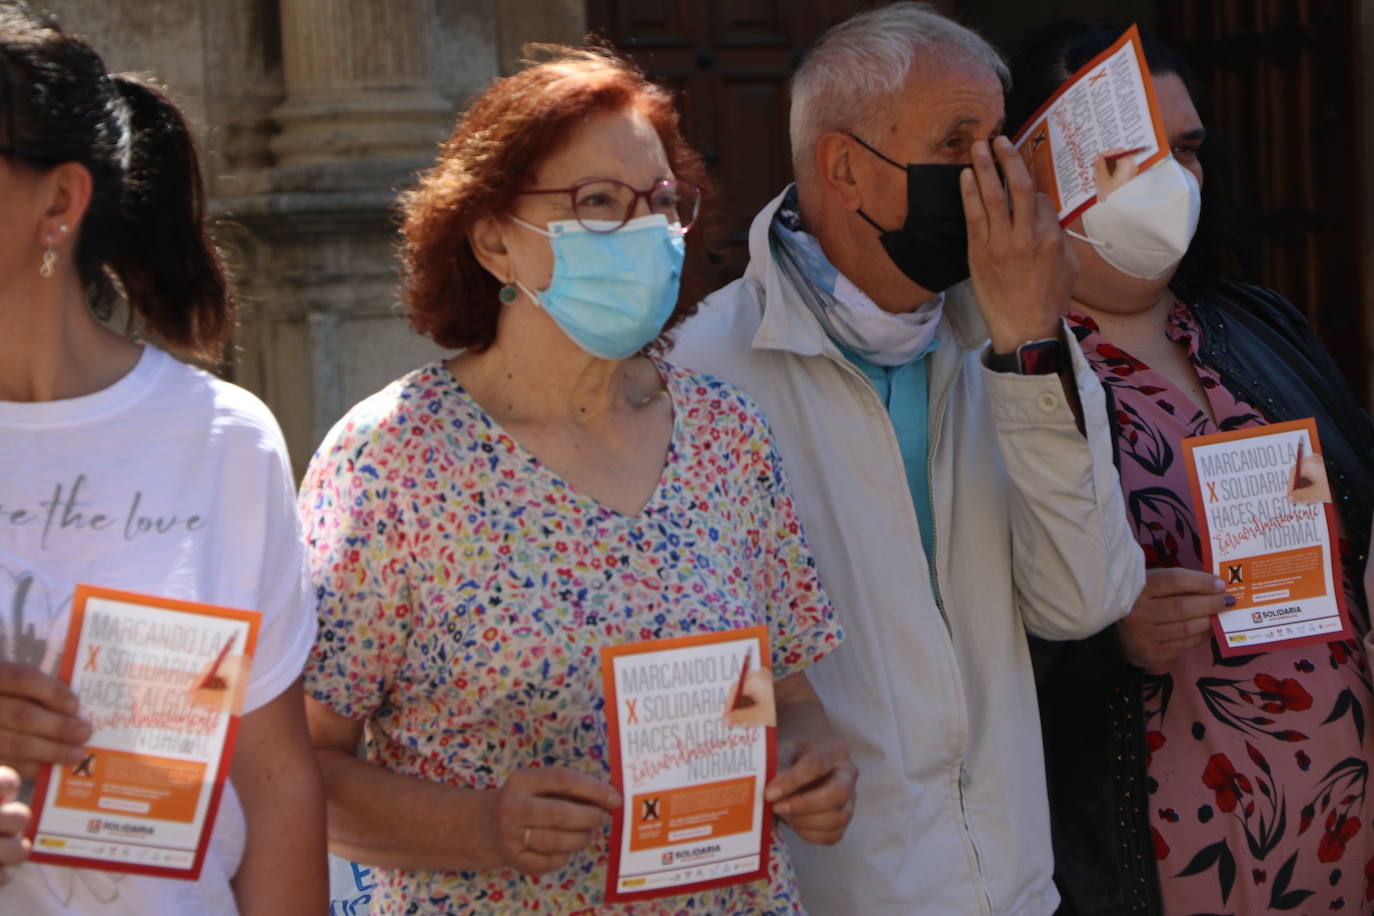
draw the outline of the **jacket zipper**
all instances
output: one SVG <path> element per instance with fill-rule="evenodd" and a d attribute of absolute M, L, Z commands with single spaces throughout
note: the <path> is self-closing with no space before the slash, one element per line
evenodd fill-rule
<path fill-rule="evenodd" d="M 939 584 L 937 560 L 938 556 L 938 513 L 934 511 L 935 501 L 933 482 L 933 472 L 934 458 L 939 440 L 943 418 L 954 383 L 953 378 L 945 386 L 937 403 L 933 435 L 930 440 L 927 458 L 927 484 L 930 503 L 932 510 L 929 573 L 934 599 L 949 636 L 953 640 L 952 627 L 943 602 Z"/>
<path fill-rule="evenodd" d="M 938 399 L 934 425 L 927 456 L 927 484 L 932 512 L 932 543 L 930 547 L 929 573 L 934 599 L 953 643 L 952 627 L 943 602 L 940 588 L 937 562 L 938 554 L 938 513 L 934 511 L 935 499 L 933 480 L 934 460 L 943 424 L 943 418 L 958 372 L 944 387 Z M 960 810 L 964 828 L 974 855 L 978 874 L 978 883 L 984 899 L 987 913 L 995 913 L 987 886 L 980 852 L 969 819 L 965 791 L 967 772 L 961 747 L 958 781 Z"/>
<path fill-rule="evenodd" d="M 987 914 L 995 913 L 992 903 L 984 878 L 984 872 L 980 853 L 971 827 L 968 822 L 967 807 L 965 795 L 965 788 L 967 776 L 967 770 L 962 760 L 959 767 L 959 799 L 966 832 L 975 858 L 975 863 L 978 870 L 978 881 L 987 909 Z"/>

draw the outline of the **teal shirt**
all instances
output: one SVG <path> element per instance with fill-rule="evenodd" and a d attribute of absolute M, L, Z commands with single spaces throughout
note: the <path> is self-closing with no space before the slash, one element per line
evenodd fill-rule
<path fill-rule="evenodd" d="M 846 358 L 870 380 L 888 411 L 899 446 L 920 530 L 922 545 L 930 563 L 934 538 L 934 518 L 928 474 L 929 442 L 928 413 L 928 362 L 926 358 L 938 345 L 938 340 L 933 340 L 926 350 L 909 362 L 901 366 L 889 367 L 873 364 L 839 344 Z"/>

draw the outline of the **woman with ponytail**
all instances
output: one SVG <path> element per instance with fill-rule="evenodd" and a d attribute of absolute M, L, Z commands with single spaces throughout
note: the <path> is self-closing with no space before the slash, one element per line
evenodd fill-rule
<path fill-rule="evenodd" d="M 285 445 L 270 412 L 251 395 L 169 355 L 215 361 L 232 327 L 232 306 L 223 271 L 203 228 L 203 190 L 194 145 L 180 112 L 161 90 L 143 78 L 108 74 L 91 46 L 17 0 L 0 0 L 0 405 L 0 900 L 0 913 L 138 914 L 324 913 L 326 905 L 322 799 L 317 769 L 306 735 L 299 677 L 315 631 Z M 262 618 L 233 759 L 200 876 L 195 882 L 26 863 L 31 782 L 43 764 L 74 764 L 92 732 L 75 695 L 57 677 L 76 583 L 258 611 Z M 129 308 L 116 331 L 108 320 L 121 297 Z"/>

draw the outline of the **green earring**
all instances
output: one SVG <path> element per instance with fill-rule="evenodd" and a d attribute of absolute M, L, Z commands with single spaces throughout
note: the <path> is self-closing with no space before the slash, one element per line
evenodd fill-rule
<path fill-rule="evenodd" d="M 499 290 L 499 299 L 504 304 L 511 304 L 517 297 L 517 290 L 512 284 L 506 284 Z"/>

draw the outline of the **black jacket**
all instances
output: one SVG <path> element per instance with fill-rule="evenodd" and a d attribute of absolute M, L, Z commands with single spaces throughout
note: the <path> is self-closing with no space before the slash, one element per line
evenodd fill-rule
<path fill-rule="evenodd" d="M 1088 639 L 1068 642 L 1032 641 L 1044 741 L 1055 860 L 1055 880 L 1063 899 L 1060 916 L 1134 916 L 1160 913 L 1160 897 L 1150 827 L 1142 695 L 1144 674 L 1126 661 L 1114 626 Z M 1277 293 L 1258 287 L 1227 282 L 1191 303 L 1203 331 L 1200 355 L 1233 393 L 1262 411 L 1272 423 L 1314 416 L 1336 503 L 1361 570 L 1367 555 L 1374 487 L 1374 427 L 1302 315 Z M 1109 416 L 1115 416 L 1108 390 Z"/>

